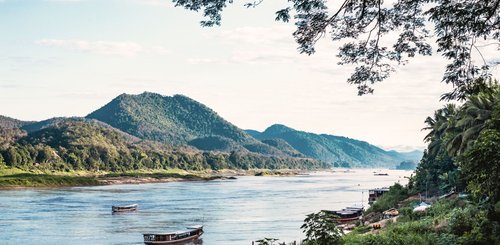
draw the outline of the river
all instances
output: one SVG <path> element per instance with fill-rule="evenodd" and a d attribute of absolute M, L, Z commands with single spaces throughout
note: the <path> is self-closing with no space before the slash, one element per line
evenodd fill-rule
<path fill-rule="evenodd" d="M 407 184 L 411 171 L 383 170 L 389 176 L 373 176 L 373 169 L 354 169 L 347 172 L 339 170 L 335 172 L 316 172 L 305 175 L 286 177 L 268 177 L 242 176 L 235 180 L 227 180 L 160 183 L 132 185 L 118 185 L 45 189 L 21 189 L 0 191 L 0 244 L 142 244 L 142 233 L 175 231 L 192 224 L 203 224 L 205 233 L 202 237 L 203 245 L 226 245 L 251 244 L 251 241 L 267 237 L 280 238 L 280 241 L 298 241 L 303 238 L 300 227 L 307 214 L 325 209 L 339 209 L 349 206 L 367 206 L 368 189 L 389 186 L 396 182 Z M 133 213 L 111 214 L 111 205 L 134 203 L 139 204 L 139 210 Z"/>

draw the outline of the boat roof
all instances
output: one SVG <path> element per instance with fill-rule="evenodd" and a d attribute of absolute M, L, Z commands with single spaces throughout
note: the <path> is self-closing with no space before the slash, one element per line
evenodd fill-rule
<path fill-rule="evenodd" d="M 181 230 L 172 232 L 162 233 L 143 233 L 143 235 L 176 235 L 185 233 L 202 228 L 204 226 L 202 225 L 192 225 L 194 226 L 189 226 L 185 228 L 188 230 Z"/>
<path fill-rule="evenodd" d="M 137 204 L 128 204 L 124 205 L 113 205 L 113 207 L 134 207 L 139 205 Z"/>
<path fill-rule="evenodd" d="M 389 191 L 390 189 L 386 187 L 382 187 L 382 188 L 369 189 L 369 191 Z"/>
<path fill-rule="evenodd" d="M 362 207 L 346 207 L 345 210 L 364 210 L 364 208 Z"/>

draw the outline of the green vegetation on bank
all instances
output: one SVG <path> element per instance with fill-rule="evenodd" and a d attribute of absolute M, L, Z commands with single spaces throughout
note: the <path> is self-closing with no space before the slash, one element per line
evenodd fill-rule
<path fill-rule="evenodd" d="M 429 144 L 416 170 L 406 187 L 396 184 L 370 207 L 364 215 L 364 221 L 376 224 L 373 228 L 362 223 L 350 233 L 340 239 L 332 238 L 326 241 L 318 239 L 311 241 L 303 240 L 309 244 L 323 245 L 350 244 L 404 245 L 409 244 L 435 244 L 439 245 L 458 244 L 500 244 L 500 86 L 497 82 L 489 81 L 482 87 L 471 90 L 464 103 L 459 106 L 450 104 L 436 111 L 433 116 L 426 119 L 428 134 L 425 139 Z M 384 218 L 383 212 L 392 208 L 398 209 L 398 218 Z M 413 209 L 421 202 L 421 198 L 432 205 L 424 211 L 417 211 Z M 326 227 L 336 224 L 335 220 L 324 220 L 316 227 L 324 232 Z"/>
<path fill-rule="evenodd" d="M 153 179 L 162 180 L 169 179 L 192 180 L 210 180 L 223 178 L 219 175 L 213 174 L 207 171 L 188 171 L 179 169 L 141 170 L 132 170 L 120 172 L 108 172 L 102 171 L 98 173 L 84 170 L 78 171 L 61 172 L 42 168 L 32 168 L 28 170 L 13 167 L 0 166 L 0 188 L 29 187 L 55 187 L 78 186 L 100 185 L 120 182 L 113 182 L 113 180 L 121 179 L 128 180 L 139 180 L 134 183 L 149 182 L 143 179 Z"/>
<path fill-rule="evenodd" d="M 76 186 L 96 185 L 100 183 L 95 176 L 87 175 L 82 175 L 82 173 L 61 173 L 49 171 L 28 171 L 16 168 L 10 168 L 5 166 L 0 168 L 0 188 L 25 187 L 53 187 Z"/>
<path fill-rule="evenodd" d="M 396 223 L 388 222 L 383 229 L 376 231 L 369 229 L 362 232 L 357 231 L 350 233 L 343 237 L 343 244 L 374 244 L 387 245 L 392 244 L 396 245 L 415 244 L 436 244 L 440 245 L 459 244 L 498 244 L 500 241 L 500 227 L 498 221 L 491 217 L 500 215 L 500 210 L 488 210 L 485 206 L 466 200 L 455 197 L 442 199 L 433 203 L 431 207 L 424 212 L 420 212 L 416 213 L 412 211 L 413 207 L 418 201 L 411 202 L 399 208 L 400 214 Z"/>
<path fill-rule="evenodd" d="M 221 152 L 203 152 L 187 147 L 174 147 L 156 142 L 139 140 L 135 138 L 99 122 L 85 119 L 72 118 L 59 121 L 54 124 L 49 124 L 36 131 L 29 132 L 19 129 L 0 129 L 0 163 L 10 167 L 17 167 L 29 170 L 39 168 L 63 172 L 80 171 L 80 170 L 97 172 L 102 171 L 122 172 L 132 170 L 155 170 L 179 168 L 179 169 L 200 171 L 207 169 L 217 170 L 222 169 L 278 169 L 282 168 L 309 169 L 328 167 L 324 163 L 310 158 L 284 157 L 270 156 L 243 151 Z"/>

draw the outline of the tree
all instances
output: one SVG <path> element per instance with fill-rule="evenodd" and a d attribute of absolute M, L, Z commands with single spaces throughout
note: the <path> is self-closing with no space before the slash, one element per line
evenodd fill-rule
<path fill-rule="evenodd" d="M 486 89 L 468 97 L 466 102 L 463 104 L 452 122 L 448 127 L 448 131 L 453 134 L 447 144 L 447 150 L 450 156 L 458 155 L 464 152 L 472 145 L 479 136 L 483 129 L 490 127 L 493 127 L 493 116 L 495 108 L 500 105 L 500 85 L 496 82 L 491 84 L 491 86 Z"/>
<path fill-rule="evenodd" d="M 427 117 L 425 122 L 428 126 L 422 129 L 431 131 L 424 137 L 424 141 L 429 143 L 428 149 L 428 153 L 430 157 L 436 157 L 439 152 L 441 151 L 444 144 L 445 133 L 446 133 L 448 128 L 450 119 L 456 114 L 457 109 L 454 104 L 448 104 L 440 110 L 436 110 L 433 117 Z"/>
<path fill-rule="evenodd" d="M 443 99 L 465 99 L 466 95 L 482 87 L 490 74 L 490 65 L 483 59 L 481 64 L 476 64 L 471 56 L 477 52 L 482 58 L 480 39 L 492 42 L 500 48 L 500 0 L 396 0 L 389 4 L 379 0 L 344 0 L 338 9 L 330 9 L 327 0 L 289 0 L 287 5 L 276 12 L 276 21 L 288 22 L 293 18 L 297 29 L 293 34 L 298 45 L 299 52 L 310 55 L 314 53 L 316 41 L 328 34 L 333 42 L 342 42 L 338 54 L 341 64 L 353 64 L 357 65 L 347 82 L 357 86 L 359 95 L 373 92 L 372 85 L 389 77 L 397 65 L 403 65 L 417 55 L 432 55 L 431 32 L 426 28 L 433 26 L 438 46 L 437 51 L 449 60 L 443 78 L 444 82 L 454 85 L 454 89 L 443 96 Z M 205 18 L 200 24 L 207 27 L 221 24 L 221 13 L 228 4 L 232 4 L 234 0 L 173 0 L 175 5 L 193 11 L 202 11 Z M 247 7 L 255 7 L 265 0 L 259 0 L 244 5 Z M 396 34 L 398 39 L 392 40 L 390 34 Z"/>
<path fill-rule="evenodd" d="M 343 234 L 342 230 L 338 228 L 337 216 L 333 214 L 323 211 L 316 213 L 312 213 L 307 216 L 301 228 L 306 235 L 306 239 L 303 240 L 303 244 L 308 245 L 330 245 L 341 244 L 341 235 Z"/>
<path fill-rule="evenodd" d="M 500 200 L 500 183 L 499 179 L 500 173 L 500 133 L 499 129 L 490 129 L 482 132 L 478 139 L 468 151 L 466 151 L 463 157 L 459 162 L 459 164 L 468 184 L 468 188 L 471 192 L 480 196 L 484 195 L 488 196 L 493 204 Z"/>

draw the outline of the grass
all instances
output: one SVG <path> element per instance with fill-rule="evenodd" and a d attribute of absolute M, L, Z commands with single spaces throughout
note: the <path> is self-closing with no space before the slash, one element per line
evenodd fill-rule
<path fill-rule="evenodd" d="M 75 186 L 82 186 L 95 185 L 100 184 L 96 177 L 76 176 L 69 176 L 57 175 L 43 174 L 23 173 L 21 174 L 5 175 L 0 177 L 0 188 L 23 187 L 52 187 Z"/>
<path fill-rule="evenodd" d="M 95 185 L 100 184 L 95 176 L 81 176 L 81 173 L 55 173 L 38 170 L 29 171 L 17 168 L 5 167 L 0 167 L 0 188 L 25 187 L 53 187 L 74 186 Z"/>
<path fill-rule="evenodd" d="M 196 172 L 190 172 L 179 169 L 155 170 L 138 170 L 122 172 L 101 172 L 97 173 L 89 171 L 79 171 L 61 172 L 39 169 L 35 169 L 25 170 L 20 168 L 0 166 L 0 188 L 31 187 L 55 187 L 101 185 L 100 180 L 108 178 L 119 177 L 142 178 L 154 178 L 158 179 L 173 178 L 188 180 L 211 180 L 220 178 L 221 177 L 211 175 L 204 171 Z"/>
<path fill-rule="evenodd" d="M 119 177 L 125 177 L 142 178 L 144 177 L 160 179 L 167 178 L 177 178 L 189 180 L 193 180 L 197 179 L 206 180 L 216 179 L 220 177 L 210 175 L 205 172 L 197 172 L 187 171 L 179 169 L 169 169 L 165 170 L 139 170 L 120 172 L 113 172 L 104 174 L 98 177 L 100 178 Z"/>

